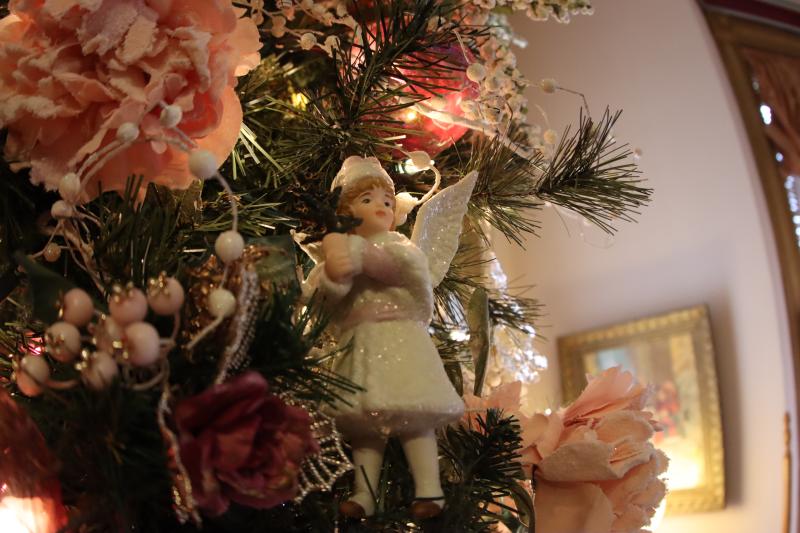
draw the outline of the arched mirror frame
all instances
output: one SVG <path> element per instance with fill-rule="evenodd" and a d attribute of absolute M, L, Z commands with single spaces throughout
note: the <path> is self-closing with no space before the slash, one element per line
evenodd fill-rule
<path fill-rule="evenodd" d="M 766 201 L 780 263 L 791 347 L 793 380 L 795 391 L 800 390 L 800 264 L 799 225 L 793 221 L 793 216 L 800 215 L 798 211 L 792 212 L 787 194 L 786 180 L 776 160 L 776 150 L 766 133 L 761 107 L 761 99 L 753 83 L 753 74 L 744 54 L 744 49 L 754 49 L 785 56 L 800 57 L 800 13 L 753 2 L 710 0 L 699 0 L 715 39 L 734 91 L 754 154 L 760 180 Z M 789 533 L 792 522 L 800 523 L 797 517 L 792 517 L 793 509 L 800 509 L 800 501 L 793 501 L 791 486 L 793 477 L 800 479 L 799 465 L 792 462 L 790 450 L 793 438 L 796 444 L 795 449 L 800 449 L 799 435 L 790 436 L 790 420 L 786 414 L 785 497 L 784 531 Z M 795 394 L 795 412 L 800 414 L 800 395 Z"/>

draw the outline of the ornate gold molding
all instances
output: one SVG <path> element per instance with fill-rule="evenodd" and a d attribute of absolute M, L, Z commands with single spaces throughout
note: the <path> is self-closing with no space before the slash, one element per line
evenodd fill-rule
<path fill-rule="evenodd" d="M 702 433 L 702 466 L 704 474 L 700 484 L 692 488 L 671 491 L 667 498 L 667 513 L 674 514 L 718 510 L 725 506 L 724 452 L 718 387 L 710 325 L 706 306 L 694 307 L 569 336 L 558 339 L 558 349 L 562 375 L 563 388 L 566 402 L 575 399 L 586 384 L 585 374 L 586 370 L 585 357 L 600 350 L 632 345 L 632 343 L 653 342 L 687 334 L 691 337 L 694 368 L 699 396 L 699 416 Z M 640 380 L 647 381 L 649 376 L 640 376 Z"/>

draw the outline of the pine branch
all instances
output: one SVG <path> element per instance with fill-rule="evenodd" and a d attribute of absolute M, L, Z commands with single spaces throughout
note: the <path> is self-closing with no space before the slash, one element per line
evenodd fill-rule
<path fill-rule="evenodd" d="M 504 292 L 495 294 L 489 300 L 490 315 L 493 325 L 503 325 L 527 333 L 534 333 L 536 326 L 544 315 L 544 305 L 537 299 Z M 509 289 L 515 293 L 518 289 Z"/>
<path fill-rule="evenodd" d="M 318 314 L 317 307 L 312 302 L 295 320 L 294 315 L 298 295 L 292 291 L 274 289 L 270 301 L 263 308 L 257 321 L 259 325 L 250 350 L 250 367 L 260 372 L 280 390 L 292 392 L 297 398 L 311 400 L 317 403 L 331 403 L 336 400 L 347 401 L 347 396 L 361 388 L 329 370 L 332 359 L 337 356 L 336 352 L 316 354 L 313 348 L 320 344 L 327 325 L 325 317 Z"/>
<path fill-rule="evenodd" d="M 458 168 L 461 175 L 472 170 L 477 170 L 479 174 L 468 212 L 473 227 L 480 231 L 480 221 L 484 220 L 511 241 L 522 247 L 525 234 L 536 234 L 540 224 L 534 217 L 535 212 L 542 207 L 543 202 L 536 194 L 536 178 L 544 164 L 544 158 L 538 153 L 530 158 L 523 157 L 499 139 L 491 139 L 475 134 L 458 143 L 446 155 L 443 165 Z M 517 127 L 512 127 L 507 134 L 510 141 L 524 147 L 527 141 Z M 467 159 L 461 153 L 470 154 Z"/>
<path fill-rule="evenodd" d="M 522 478 L 522 469 L 518 461 L 521 442 L 519 425 L 513 417 L 505 417 L 500 411 L 489 409 L 484 416 L 477 416 L 476 425 L 448 426 L 443 432 L 439 447 L 451 481 L 444 486 L 448 497 L 448 506 L 438 522 L 439 531 L 484 531 L 501 517 L 488 507 L 510 495 L 514 487 Z"/>
<path fill-rule="evenodd" d="M 101 277 L 109 290 L 112 284 L 130 281 L 140 287 L 146 286 L 147 280 L 163 271 L 171 273 L 177 272 L 181 263 L 181 254 L 176 252 L 184 249 L 189 241 L 185 231 L 192 225 L 198 205 L 201 187 L 199 183 L 186 191 L 173 192 L 153 185 L 148 187 L 144 201 L 138 202 L 141 181 L 130 178 L 122 195 L 115 193 L 103 194 L 87 206 L 87 210 L 97 218 L 96 231 L 87 235 L 93 242 L 94 259 Z"/>
<path fill-rule="evenodd" d="M 170 481 L 162 439 L 154 415 L 157 393 L 134 392 L 115 386 L 106 391 L 97 392 L 81 387 L 65 392 L 50 393 L 40 398 L 23 401 L 61 464 L 60 480 L 65 504 L 80 508 L 72 524 L 77 527 L 84 524 L 92 531 L 128 530 L 132 525 L 143 531 L 162 532 L 174 531 L 175 519 L 169 501 Z"/>
<path fill-rule="evenodd" d="M 478 288 L 485 288 L 489 295 L 489 306 L 492 325 L 504 325 L 525 332 L 531 332 L 543 315 L 543 304 L 534 298 L 522 296 L 523 288 L 499 289 L 495 287 L 495 281 L 488 278 L 487 272 L 491 259 L 486 259 L 481 248 L 462 242 L 459 249 L 443 281 L 434 291 L 436 306 L 436 322 L 446 329 L 452 329 L 466 323 L 466 306 L 474 290 Z"/>
<path fill-rule="evenodd" d="M 607 109 L 599 122 L 595 123 L 592 118 L 581 114 L 577 131 L 571 136 L 566 132 L 557 148 L 550 164 L 535 186 L 536 193 L 538 197 L 576 212 L 608 233 L 615 232 L 612 222 L 616 219 L 632 222 L 639 209 L 649 202 L 652 190 L 643 186 L 643 181 L 637 168 L 629 159 L 632 154 L 627 145 L 617 145 L 613 135 L 613 128 L 622 112 L 611 113 Z"/>

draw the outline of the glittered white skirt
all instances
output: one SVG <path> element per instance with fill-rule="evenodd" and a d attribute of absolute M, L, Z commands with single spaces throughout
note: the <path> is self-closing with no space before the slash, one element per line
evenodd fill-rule
<path fill-rule="evenodd" d="M 333 412 L 339 428 L 346 436 L 371 435 L 395 435 L 412 434 L 441 426 L 461 418 L 465 406 L 447 376 L 440 357 L 424 323 L 408 320 L 361 323 L 346 332 L 339 341 L 344 353 L 333 369 L 365 390 L 344 396 L 350 405 L 338 401 Z"/>

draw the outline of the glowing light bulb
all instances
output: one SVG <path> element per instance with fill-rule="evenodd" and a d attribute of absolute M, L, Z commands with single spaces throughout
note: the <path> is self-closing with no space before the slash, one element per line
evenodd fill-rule
<path fill-rule="evenodd" d="M 450 332 L 449 336 L 451 340 L 458 342 L 465 342 L 470 339 L 470 335 L 468 331 L 463 329 L 458 329 Z"/>
<path fill-rule="evenodd" d="M 0 530 L 4 533 L 56 533 L 64 521 L 60 519 L 54 503 L 50 500 L 35 497 L 27 498 L 22 498 L 6 494 L 0 500 Z"/>
<path fill-rule="evenodd" d="M 400 166 L 400 171 L 406 174 L 415 174 L 423 170 L 415 165 L 412 159 L 408 158 L 398 166 Z M 435 161 L 431 160 L 431 165 L 435 165 Z"/>
<path fill-rule="evenodd" d="M 292 93 L 291 98 L 292 105 L 298 109 L 305 110 L 310 100 L 302 93 Z"/>
<path fill-rule="evenodd" d="M 406 122 L 410 122 L 414 121 L 418 117 L 418 113 L 414 110 L 408 110 L 405 114 L 405 120 Z"/>

